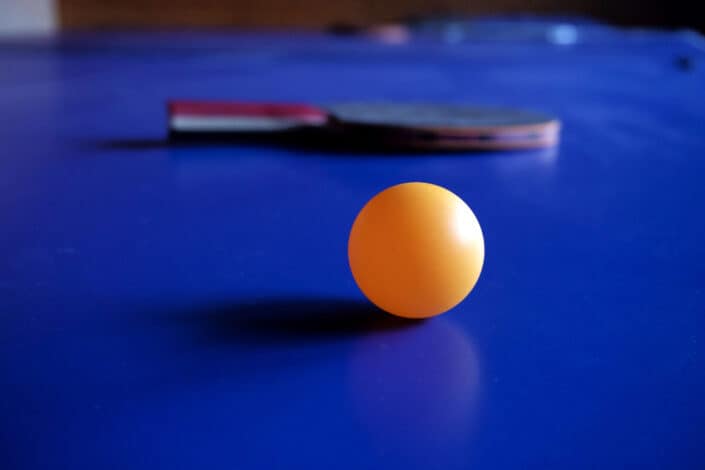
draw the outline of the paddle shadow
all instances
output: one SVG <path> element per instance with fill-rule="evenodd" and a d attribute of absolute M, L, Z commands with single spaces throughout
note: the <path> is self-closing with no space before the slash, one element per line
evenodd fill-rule
<path fill-rule="evenodd" d="M 471 154 L 475 155 L 496 154 L 496 151 L 488 150 L 433 148 L 415 148 L 407 146 L 393 146 L 382 144 L 376 138 L 363 138 L 359 136 L 312 131 L 297 131 L 254 133 L 240 133 L 229 135 L 203 133 L 196 135 L 177 135 L 161 138 L 131 139 L 116 139 L 97 142 L 98 149 L 110 151 L 142 151 L 187 148 L 207 148 L 228 146 L 239 147 L 280 149 L 311 153 L 316 155 L 322 152 L 340 155 L 357 156 L 420 156 L 436 154 Z M 501 153 L 516 153 L 516 150 L 506 150 Z"/>

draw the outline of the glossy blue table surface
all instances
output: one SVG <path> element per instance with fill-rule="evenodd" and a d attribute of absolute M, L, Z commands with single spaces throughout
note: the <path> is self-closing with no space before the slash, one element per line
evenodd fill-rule
<path fill-rule="evenodd" d="M 691 32 L 622 31 L 586 23 L 572 46 L 525 38 L 450 43 L 431 37 L 396 47 L 361 38 L 285 32 L 80 34 L 0 42 L 0 469 L 269 469 L 273 468 L 402 469 L 704 469 L 705 460 L 705 40 Z M 559 115 L 564 125 L 560 148 L 549 151 L 445 154 L 365 153 L 249 142 L 174 146 L 165 141 L 165 100 L 172 98 L 222 98 L 277 101 L 415 100 L 532 107 Z M 464 198 L 479 217 L 486 239 L 486 260 L 481 279 L 467 300 L 448 314 L 420 323 L 398 322 L 371 307 L 356 288 L 345 258 L 348 232 L 356 213 L 373 194 L 390 185 L 415 179 L 443 185 Z"/>

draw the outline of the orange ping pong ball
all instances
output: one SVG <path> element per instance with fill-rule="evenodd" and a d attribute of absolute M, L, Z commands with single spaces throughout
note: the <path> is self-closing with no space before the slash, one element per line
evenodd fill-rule
<path fill-rule="evenodd" d="M 369 300 L 381 309 L 398 316 L 409 318 L 426 318 L 444 313 L 458 304 L 468 295 L 478 280 L 484 262 L 484 239 L 478 220 L 468 205 L 454 193 L 442 187 L 427 183 L 413 182 L 392 186 L 374 196 L 361 210 L 353 223 L 348 242 L 348 254 L 351 271 L 358 286 Z"/>

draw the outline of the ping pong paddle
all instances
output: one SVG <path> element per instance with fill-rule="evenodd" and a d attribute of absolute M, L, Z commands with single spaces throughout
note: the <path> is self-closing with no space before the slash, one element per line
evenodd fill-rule
<path fill-rule="evenodd" d="M 344 103 L 321 107 L 306 104 L 283 103 L 173 101 L 168 104 L 169 134 L 174 138 L 186 136 L 221 136 L 242 134 L 315 131 L 365 141 L 386 147 L 459 150 L 466 149 L 518 149 L 551 147 L 558 143 L 560 124 L 557 119 L 540 113 L 515 109 L 420 103 Z"/>

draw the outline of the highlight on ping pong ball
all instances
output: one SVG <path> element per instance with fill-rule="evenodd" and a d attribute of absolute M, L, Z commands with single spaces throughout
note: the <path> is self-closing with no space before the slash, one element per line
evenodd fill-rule
<path fill-rule="evenodd" d="M 445 188 L 428 183 L 412 182 L 390 187 L 374 196 L 361 210 L 354 221 L 349 237 L 348 248 L 349 264 L 356 283 L 367 298 L 379 308 L 397 316 L 409 318 L 427 318 L 446 312 L 461 302 L 471 291 L 479 278 L 484 260 L 484 238 L 478 221 L 470 207 L 459 197 Z"/>

